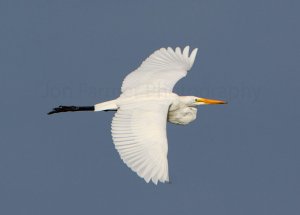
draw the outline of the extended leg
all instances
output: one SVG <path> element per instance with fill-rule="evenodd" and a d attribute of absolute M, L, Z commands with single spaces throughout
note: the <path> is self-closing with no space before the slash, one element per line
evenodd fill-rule
<path fill-rule="evenodd" d="M 55 113 L 66 112 L 86 111 L 93 111 L 95 110 L 94 106 L 59 106 L 55 108 L 52 108 L 54 109 L 47 114 L 50 115 Z"/>

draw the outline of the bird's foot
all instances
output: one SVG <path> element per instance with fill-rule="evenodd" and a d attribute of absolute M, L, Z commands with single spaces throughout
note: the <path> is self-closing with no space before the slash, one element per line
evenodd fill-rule
<path fill-rule="evenodd" d="M 59 106 L 55 108 L 52 108 L 54 109 L 47 114 L 50 115 L 56 113 L 64 112 L 68 112 L 72 111 L 70 112 L 78 111 L 78 107 L 74 106 Z"/>

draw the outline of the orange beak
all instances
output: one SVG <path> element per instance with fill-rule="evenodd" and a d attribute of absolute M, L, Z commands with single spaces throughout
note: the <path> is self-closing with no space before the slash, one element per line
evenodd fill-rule
<path fill-rule="evenodd" d="M 226 101 L 218 100 L 209 99 L 203 98 L 197 98 L 197 100 L 195 101 L 200 102 L 207 104 L 227 104 L 227 102 Z"/>

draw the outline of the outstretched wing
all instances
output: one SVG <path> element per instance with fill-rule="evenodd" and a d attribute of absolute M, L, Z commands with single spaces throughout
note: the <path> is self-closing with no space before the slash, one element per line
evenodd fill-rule
<path fill-rule="evenodd" d="M 127 103 L 121 104 L 112 121 L 112 136 L 115 147 L 119 153 L 121 158 L 127 166 L 137 173 L 140 177 L 144 178 L 147 183 L 151 180 L 156 184 L 159 182 L 165 182 L 169 181 L 167 156 L 168 148 L 166 130 L 167 114 L 170 102 L 156 99 L 150 99 L 152 100 L 140 101 L 138 100 L 133 103 Z"/>
<path fill-rule="evenodd" d="M 145 60 L 138 69 L 129 74 L 124 80 L 121 90 L 123 93 L 128 94 L 133 91 L 135 92 L 142 92 L 151 90 L 155 90 L 168 92 L 172 92 L 173 88 L 177 81 L 186 76 L 188 70 L 190 70 L 194 62 L 197 53 L 197 49 L 193 50 L 189 56 L 189 46 L 187 46 L 182 50 L 178 47 L 174 50 L 171 48 L 162 48 L 156 51 Z"/>

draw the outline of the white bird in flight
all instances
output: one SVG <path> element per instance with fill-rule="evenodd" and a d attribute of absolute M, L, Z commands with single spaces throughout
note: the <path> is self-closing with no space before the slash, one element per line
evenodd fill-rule
<path fill-rule="evenodd" d="M 178 47 L 174 50 L 171 48 L 162 48 L 156 51 L 152 54 L 141 64 L 139 68 L 127 75 L 123 82 L 121 90 L 121 95 L 116 99 L 100 103 L 93 106 L 59 106 L 47 114 L 73 111 L 116 111 L 111 124 L 111 130 L 113 142 L 123 162 L 147 182 L 151 181 L 155 184 L 159 182 L 169 182 L 169 175 L 167 155 L 168 153 L 168 145 L 166 129 L 167 122 L 178 124 L 185 125 L 195 120 L 197 112 L 196 106 L 210 104 L 226 104 L 225 101 L 202 98 L 191 96 L 180 96 L 172 92 L 174 86 L 181 78 L 185 77 L 192 66 L 196 57 L 197 49 L 189 53 L 189 45 L 182 50 Z"/>

